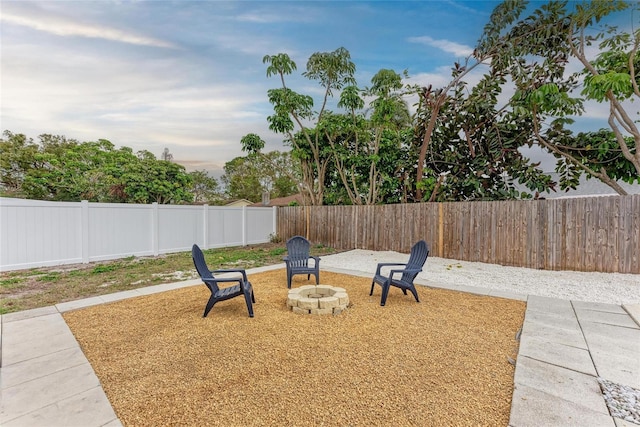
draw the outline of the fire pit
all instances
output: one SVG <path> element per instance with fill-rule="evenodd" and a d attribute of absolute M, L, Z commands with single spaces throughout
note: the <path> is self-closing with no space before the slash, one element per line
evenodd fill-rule
<path fill-rule="evenodd" d="M 343 288 L 326 285 L 305 285 L 289 291 L 287 301 L 287 306 L 291 308 L 294 313 L 305 314 L 315 314 L 319 315 L 326 314 L 337 314 L 346 309 L 349 303 L 349 299 L 346 290 Z"/>

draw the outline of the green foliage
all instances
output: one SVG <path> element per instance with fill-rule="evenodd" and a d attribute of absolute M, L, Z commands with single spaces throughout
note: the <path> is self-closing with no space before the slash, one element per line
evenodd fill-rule
<path fill-rule="evenodd" d="M 121 267 L 117 262 L 113 264 L 97 265 L 91 270 L 91 274 L 100 274 L 114 271 Z"/>
<path fill-rule="evenodd" d="M 300 179 L 297 165 L 294 164 L 290 153 L 274 151 L 267 153 L 256 153 L 243 157 L 238 157 L 226 163 L 224 167 L 225 173 L 222 178 L 226 191 L 226 196 L 231 199 L 246 199 L 256 203 L 261 201 L 263 191 L 269 192 L 271 198 L 285 197 L 298 193 L 297 186 Z"/>
<path fill-rule="evenodd" d="M 638 88 L 640 59 L 638 52 L 640 44 L 640 29 L 632 33 L 619 31 L 616 27 L 597 27 L 606 17 L 619 12 L 628 13 L 630 6 L 640 11 L 638 4 L 634 6 L 624 1 L 596 0 L 582 3 L 550 2 L 542 5 L 518 22 L 512 19 L 508 24 L 500 27 L 500 35 L 506 42 L 497 45 L 491 64 L 491 72 L 496 75 L 508 75 L 516 86 L 516 92 L 510 101 L 513 114 L 528 118 L 532 124 L 532 142 L 545 148 L 558 159 L 556 169 L 560 174 L 560 188 L 575 188 L 581 174 L 600 179 L 621 194 L 625 192 L 615 181 L 619 179 L 637 180 L 640 175 L 640 157 L 636 154 L 640 148 L 640 131 L 622 101 L 640 97 Z M 612 131 L 602 142 L 603 135 L 587 134 L 574 135 L 568 127 L 573 123 L 572 117 L 585 113 L 584 99 L 578 96 L 578 91 L 588 99 L 609 103 L 610 115 L 608 121 Z M 523 12 L 515 2 L 506 2 L 495 10 L 511 9 L 517 18 Z M 578 60 L 585 68 L 573 73 L 568 67 L 571 59 Z M 597 42 L 600 48 L 595 59 L 588 56 L 593 50 L 587 47 Z M 606 160 L 596 152 L 610 151 Z M 599 149 L 587 149 L 588 144 Z"/>
<path fill-rule="evenodd" d="M 158 160 L 150 152 L 140 152 L 137 157 L 128 146 L 116 150 L 113 144 L 106 140 L 82 143 L 59 136 L 41 134 L 37 144 L 23 135 L 5 131 L 0 142 L 0 182 L 3 194 L 40 200 L 73 201 L 87 200 L 95 202 L 166 203 L 190 202 L 193 198 L 189 191 L 191 180 L 182 166 L 171 162 Z"/>
<path fill-rule="evenodd" d="M 193 203 L 201 203 L 218 204 L 222 202 L 222 196 L 219 188 L 219 184 L 217 180 L 209 175 L 205 170 L 197 170 L 189 173 L 192 184 L 190 192 L 193 196 Z"/>
<path fill-rule="evenodd" d="M 52 272 L 48 273 L 45 273 L 39 276 L 37 279 L 40 282 L 54 282 L 58 281 L 61 277 L 61 274 L 57 272 Z"/>
<path fill-rule="evenodd" d="M 3 288 L 9 289 L 10 288 L 16 288 L 16 286 L 25 281 L 25 279 L 21 277 L 11 277 L 9 278 L 0 280 L 0 287 Z"/>
<path fill-rule="evenodd" d="M 251 154 L 258 153 L 263 149 L 265 145 L 265 141 L 258 135 L 254 133 L 250 133 L 241 138 L 242 151 Z"/>

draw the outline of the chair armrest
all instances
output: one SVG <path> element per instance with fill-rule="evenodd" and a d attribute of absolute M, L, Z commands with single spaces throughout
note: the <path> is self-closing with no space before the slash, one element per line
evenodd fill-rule
<path fill-rule="evenodd" d="M 247 282 L 246 270 L 242 269 L 224 269 L 220 270 L 216 270 L 211 273 L 238 273 L 242 274 L 243 280 Z M 227 279 L 216 279 L 216 280 L 220 281 L 224 281 Z"/>
<path fill-rule="evenodd" d="M 422 269 L 395 269 L 390 271 L 389 277 L 392 278 L 394 274 L 399 273 L 418 273 L 422 271 Z"/>
<path fill-rule="evenodd" d="M 405 263 L 378 263 L 377 266 L 376 273 L 374 274 L 379 275 L 380 275 L 381 269 L 382 267 L 397 266 L 404 266 L 407 264 Z"/>

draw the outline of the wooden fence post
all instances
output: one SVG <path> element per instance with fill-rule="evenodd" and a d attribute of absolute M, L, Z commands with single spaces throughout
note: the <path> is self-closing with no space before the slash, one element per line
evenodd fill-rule
<path fill-rule="evenodd" d="M 438 205 L 438 256 L 443 258 L 444 254 L 444 250 L 443 246 L 444 238 L 444 228 L 443 207 L 443 203 L 439 202 Z"/>

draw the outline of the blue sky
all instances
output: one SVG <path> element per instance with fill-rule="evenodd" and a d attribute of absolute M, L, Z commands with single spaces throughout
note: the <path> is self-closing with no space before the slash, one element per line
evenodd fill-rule
<path fill-rule="evenodd" d="M 1 128 L 34 138 L 43 133 L 58 134 L 84 142 L 104 138 L 115 144 L 160 155 L 165 147 L 174 155 L 174 160 L 190 169 L 205 169 L 219 177 L 225 162 L 242 155 L 239 140 L 248 133 L 258 133 L 267 143 L 265 150 L 285 150 L 281 136 L 269 132 L 266 118 L 272 111 L 266 92 L 280 84 L 277 78 L 267 78 L 263 56 L 285 52 L 297 63 L 298 69 L 291 78 L 290 87 L 302 93 L 318 93 L 319 86 L 300 77 L 311 53 L 346 47 L 356 65 L 358 85 L 365 87 L 376 72 L 384 67 L 400 72 L 406 69 L 410 77 L 407 83 L 432 84 L 436 87 L 448 83 L 452 63 L 470 54 L 497 1 L 232 1 L 4 1 L 0 4 L 1 34 Z"/>

